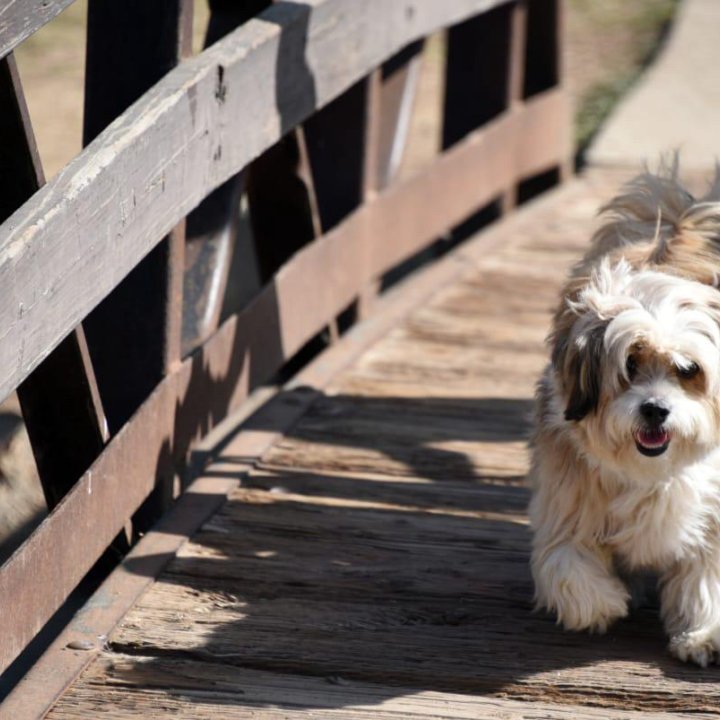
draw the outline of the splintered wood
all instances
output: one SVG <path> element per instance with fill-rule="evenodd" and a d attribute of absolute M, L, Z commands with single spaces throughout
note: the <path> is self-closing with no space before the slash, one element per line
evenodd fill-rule
<path fill-rule="evenodd" d="M 271 447 L 222 508 L 182 550 L 111 635 L 107 646 L 49 713 L 51 720 L 136 717 L 188 719 L 221 718 L 614 718 L 713 717 L 720 706 L 719 670 L 684 666 L 668 656 L 656 606 L 638 610 L 603 636 L 565 633 L 546 615 L 533 612 L 526 505 L 527 442 L 534 382 L 546 359 L 543 340 L 564 273 L 588 241 L 595 211 L 618 179 L 593 176 L 511 227 L 501 245 L 489 253 L 478 240 L 456 254 L 472 271 L 438 293 L 340 375 L 295 426 Z M 233 455 L 232 443 L 221 456 L 223 472 L 247 459 Z"/>

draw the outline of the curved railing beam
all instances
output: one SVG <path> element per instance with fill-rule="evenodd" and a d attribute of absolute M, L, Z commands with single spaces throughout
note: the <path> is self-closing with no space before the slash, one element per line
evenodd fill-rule
<path fill-rule="evenodd" d="M 0 284 L 5 296 L 0 311 L 0 398 L 10 393 L 75 325 L 87 315 L 182 217 L 210 192 L 277 141 L 283 135 L 408 43 L 502 3 L 506 0 L 445 0 L 441 3 L 412 0 L 389 3 L 385 0 L 309 0 L 302 2 L 281 1 L 198 56 L 178 66 L 102 133 L 92 144 L 0 227 Z"/>

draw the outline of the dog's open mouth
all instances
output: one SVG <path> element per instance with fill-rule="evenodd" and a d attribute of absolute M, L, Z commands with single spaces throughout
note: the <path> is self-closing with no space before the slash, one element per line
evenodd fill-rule
<path fill-rule="evenodd" d="M 634 435 L 637 449 L 642 454 L 651 457 L 659 456 L 667 450 L 670 442 L 670 435 L 668 431 L 662 428 L 654 429 L 639 429 Z"/>

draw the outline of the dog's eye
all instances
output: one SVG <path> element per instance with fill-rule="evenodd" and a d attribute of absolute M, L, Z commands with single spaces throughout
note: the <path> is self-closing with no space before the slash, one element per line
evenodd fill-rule
<path fill-rule="evenodd" d="M 699 367 L 696 363 L 692 362 L 685 366 L 677 366 L 677 372 L 678 376 L 684 379 L 690 379 L 694 377 L 699 373 Z"/>
<path fill-rule="evenodd" d="M 628 378 L 631 380 L 633 379 L 637 372 L 637 360 L 634 355 L 629 355 L 626 362 L 626 370 Z"/>

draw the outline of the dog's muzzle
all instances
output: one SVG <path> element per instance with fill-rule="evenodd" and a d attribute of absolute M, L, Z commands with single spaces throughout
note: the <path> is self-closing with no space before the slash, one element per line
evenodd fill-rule
<path fill-rule="evenodd" d="M 668 448 L 670 441 L 670 434 L 663 425 L 670 412 L 669 408 L 663 403 L 656 401 L 647 401 L 640 406 L 640 412 L 645 425 L 634 433 L 634 437 L 637 449 L 642 454 L 649 457 L 656 457 L 663 454 Z"/>

